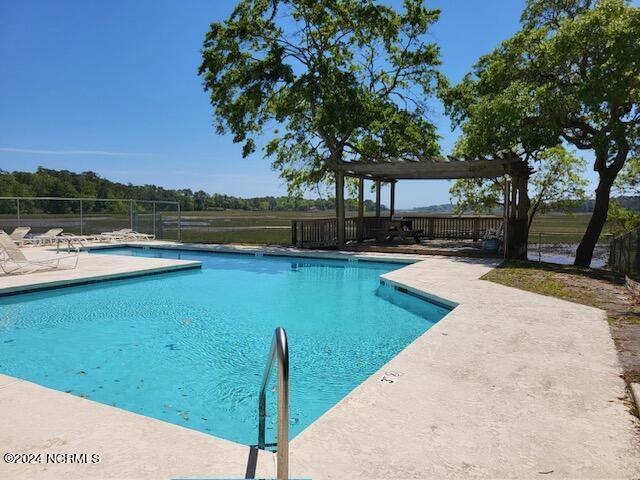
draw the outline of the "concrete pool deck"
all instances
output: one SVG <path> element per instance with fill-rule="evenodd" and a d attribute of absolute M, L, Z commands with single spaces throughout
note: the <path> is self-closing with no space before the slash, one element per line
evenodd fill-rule
<path fill-rule="evenodd" d="M 138 276 L 201 267 L 200 262 L 153 258 L 144 258 L 120 256 L 92 255 L 81 251 L 77 267 L 73 268 L 74 259 L 61 260 L 59 269 L 39 268 L 30 273 L 6 275 L 0 270 L 0 295 L 19 293 L 32 290 L 36 287 L 42 289 L 73 285 L 96 281 Z M 21 250 L 28 259 L 51 258 L 55 253 L 55 246 L 25 248 Z M 137 246 L 166 245 L 166 242 L 146 242 Z M 109 244 L 96 244 L 96 246 L 114 246 Z"/>
<path fill-rule="evenodd" d="M 8 463 L 0 459 L 0 479 L 79 479 L 118 479 L 223 478 L 244 478 L 250 459 L 250 448 L 212 436 L 37 385 L 33 383 L 0 375 L 0 421 L 2 428 L 0 435 L 0 454 L 43 454 L 41 459 L 30 464 Z M 45 455 L 61 453 L 97 454 L 101 457 L 99 463 L 51 463 L 46 460 Z M 256 477 L 275 478 L 275 465 L 272 453 L 260 451 L 255 461 Z"/>
<path fill-rule="evenodd" d="M 640 474 L 637 438 L 638 419 L 631 415 L 618 361 L 604 311 L 506 287 L 479 279 L 498 263 L 490 260 L 448 257 L 421 257 L 420 261 L 385 275 L 385 280 L 419 293 L 425 292 L 460 304 L 448 315 L 294 439 L 290 444 L 291 478 L 617 478 L 637 478 Z M 0 463 L 0 478 L 242 478 L 246 474 L 249 455 L 248 447 L 5 376 L 0 376 L 0 443 L 4 452 L 23 453 L 69 452 L 102 454 L 100 464 L 24 465 Z M 275 477 L 274 456 L 261 451 L 256 464 L 255 477 Z M 299 254 L 295 249 L 261 249 L 242 247 L 208 247 L 204 250 Z M 85 254 L 87 265 L 96 257 L 149 261 L 154 259 Z M 357 257 L 389 260 L 401 256 L 368 253 Z M 338 253 L 305 251 L 303 255 L 336 258 Z M 7 279 L 0 276 L 0 290 Z"/>

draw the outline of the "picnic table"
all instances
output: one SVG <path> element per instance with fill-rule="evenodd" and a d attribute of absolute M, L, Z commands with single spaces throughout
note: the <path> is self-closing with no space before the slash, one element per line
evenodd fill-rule
<path fill-rule="evenodd" d="M 420 243 L 420 237 L 423 233 L 423 230 L 417 229 L 412 229 L 412 220 L 386 220 L 375 232 L 377 242 L 384 242 L 382 241 L 391 242 L 397 238 L 402 239 L 413 238 L 416 243 Z"/>

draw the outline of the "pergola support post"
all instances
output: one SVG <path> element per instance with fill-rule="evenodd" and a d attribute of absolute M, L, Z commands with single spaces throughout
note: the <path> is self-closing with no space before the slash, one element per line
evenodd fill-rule
<path fill-rule="evenodd" d="M 83 225 L 84 221 L 83 216 L 83 201 L 81 198 L 79 201 L 79 210 L 80 230 L 80 235 L 83 235 L 84 231 Z"/>
<path fill-rule="evenodd" d="M 504 188 L 503 223 L 503 257 L 506 259 L 508 256 L 508 252 L 510 229 L 509 230 L 510 216 L 510 191 L 511 181 L 509 176 L 505 175 L 504 178 Z"/>
<path fill-rule="evenodd" d="M 390 219 L 391 217 L 392 219 L 395 214 L 395 186 L 396 182 L 392 181 L 390 185 Z"/>
<path fill-rule="evenodd" d="M 340 171 L 336 171 L 335 175 L 336 185 L 336 207 L 337 229 L 337 242 L 338 246 L 343 246 L 345 243 L 345 215 L 344 192 L 344 173 Z"/>
<path fill-rule="evenodd" d="M 356 226 L 357 230 L 357 241 L 362 243 L 364 236 L 364 178 L 360 177 L 359 179 L 358 192 L 358 218 Z"/>
<path fill-rule="evenodd" d="M 379 218 L 381 213 L 381 181 L 376 179 L 375 183 L 376 197 L 376 217 Z"/>

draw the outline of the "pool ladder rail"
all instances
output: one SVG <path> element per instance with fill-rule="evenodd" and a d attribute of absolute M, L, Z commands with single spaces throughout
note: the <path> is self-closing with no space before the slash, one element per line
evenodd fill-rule
<path fill-rule="evenodd" d="M 276 445 L 277 471 L 278 480 L 288 478 L 289 454 L 289 359 L 287 337 L 286 331 L 281 327 L 277 327 L 275 331 L 261 385 L 259 396 L 259 407 L 258 448 L 264 450 L 269 446 L 265 442 L 266 400 L 266 390 L 276 359 L 278 363 L 278 373 L 277 390 L 278 394 L 277 415 L 277 441 Z"/>

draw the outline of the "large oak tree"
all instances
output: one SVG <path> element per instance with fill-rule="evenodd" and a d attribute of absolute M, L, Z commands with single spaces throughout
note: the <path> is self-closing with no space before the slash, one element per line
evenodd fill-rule
<path fill-rule="evenodd" d="M 200 71 L 214 111 L 214 123 L 219 133 L 232 132 L 234 141 L 243 144 L 243 156 L 251 155 L 261 142 L 265 154 L 273 159 L 273 166 L 287 182 L 291 193 L 333 179 L 333 173 L 342 161 L 359 160 L 417 159 L 439 153 L 434 125 L 427 120 L 428 102 L 434 91 L 439 61 L 439 49 L 426 38 L 430 25 L 438 19 L 439 11 L 425 8 L 422 0 L 405 0 L 402 12 L 372 0 L 241 0 L 227 21 L 212 23 L 204 42 Z"/>
<path fill-rule="evenodd" d="M 575 261 L 577 265 L 588 266 L 607 217 L 611 189 L 617 176 L 640 141 L 640 10 L 623 0 L 528 0 L 522 19 L 522 29 L 490 54 L 482 57 L 468 76 L 453 89 L 445 89 L 444 97 L 449 111 L 457 125 L 461 125 L 468 154 L 485 154 L 508 150 L 528 154 L 565 142 L 578 149 L 591 151 L 594 157 L 593 168 L 599 175 L 594 211 L 577 251 Z"/>

